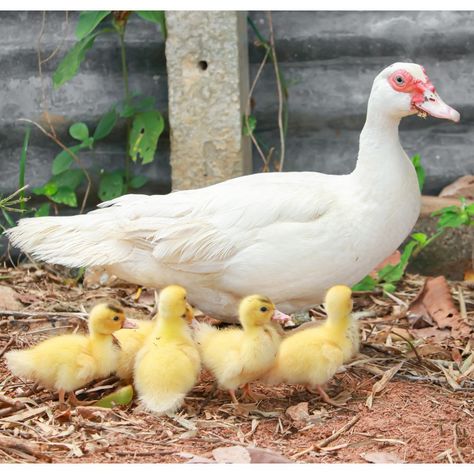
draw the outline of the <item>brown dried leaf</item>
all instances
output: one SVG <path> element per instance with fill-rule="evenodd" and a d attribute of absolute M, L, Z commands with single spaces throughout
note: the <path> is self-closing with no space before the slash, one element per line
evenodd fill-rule
<path fill-rule="evenodd" d="M 445 341 L 450 335 L 450 331 L 446 329 L 445 330 L 441 330 L 437 328 L 433 327 L 428 327 L 430 328 L 414 329 L 410 330 L 410 333 L 417 339 L 421 338 L 429 340 L 433 343 L 441 343 Z"/>
<path fill-rule="evenodd" d="M 396 464 L 405 463 L 405 461 L 399 458 L 396 454 L 390 452 L 376 451 L 366 453 L 361 453 L 360 456 L 367 461 L 371 463 L 392 463 Z"/>
<path fill-rule="evenodd" d="M 23 307 L 19 300 L 19 295 L 16 291 L 9 287 L 0 285 L 0 310 L 15 311 L 20 311 Z"/>
<path fill-rule="evenodd" d="M 467 199 L 474 199 L 474 176 L 470 175 L 466 175 L 458 179 L 444 188 L 442 190 L 439 195 L 441 197 L 455 197 L 457 198 L 464 197 Z"/>
<path fill-rule="evenodd" d="M 117 419 L 117 416 L 112 409 L 108 408 L 99 407 L 93 406 L 78 406 L 76 409 L 77 414 L 81 416 L 85 419 L 92 421 L 97 421 L 101 422 L 107 420 L 112 420 Z"/>
<path fill-rule="evenodd" d="M 451 355 L 449 351 L 441 346 L 437 344 L 432 344 L 429 343 L 418 346 L 416 352 L 421 357 L 433 358 L 445 360 L 450 360 Z M 405 355 L 410 358 L 415 358 L 417 354 L 413 351 L 411 351 Z"/>
<path fill-rule="evenodd" d="M 414 315 L 431 317 L 439 329 L 451 328 L 451 336 L 457 339 L 469 337 L 471 332 L 471 327 L 462 319 L 460 314 L 454 303 L 446 280 L 444 276 L 440 276 L 435 278 L 427 278 L 423 289 L 411 304 L 409 308 L 409 313 Z"/>
<path fill-rule="evenodd" d="M 213 456 L 218 463 L 250 463 L 251 459 L 250 455 L 247 449 L 241 446 L 232 446 L 228 447 L 217 448 L 212 451 Z"/>
<path fill-rule="evenodd" d="M 286 415 L 290 417 L 293 421 L 303 421 L 308 419 L 310 415 L 309 414 L 308 409 L 309 405 L 308 402 L 301 402 L 296 405 L 290 406 L 286 411 Z"/>
<path fill-rule="evenodd" d="M 294 462 L 279 453 L 268 449 L 248 447 L 246 448 L 250 455 L 251 463 L 292 463 Z"/>

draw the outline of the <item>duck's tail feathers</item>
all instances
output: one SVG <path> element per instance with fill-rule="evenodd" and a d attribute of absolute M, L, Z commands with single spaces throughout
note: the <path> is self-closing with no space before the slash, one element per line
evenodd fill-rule
<path fill-rule="evenodd" d="M 26 218 L 19 221 L 17 226 L 6 231 L 6 235 L 10 238 L 11 243 L 25 252 L 40 260 L 70 267 L 80 267 L 108 265 L 124 261 L 130 254 L 133 248 L 120 232 L 120 223 L 113 213 L 107 213 L 105 209 L 84 215 L 49 217 Z"/>

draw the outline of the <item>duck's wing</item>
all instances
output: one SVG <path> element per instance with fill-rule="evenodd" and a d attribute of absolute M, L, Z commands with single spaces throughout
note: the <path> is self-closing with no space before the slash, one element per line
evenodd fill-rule
<path fill-rule="evenodd" d="M 237 255 L 240 250 L 248 247 L 263 239 L 270 229 L 278 234 L 279 227 L 294 223 L 314 222 L 326 213 L 332 202 L 329 192 L 324 194 L 316 203 L 314 193 L 301 187 L 301 183 L 258 182 L 252 185 L 230 187 L 224 192 L 208 192 L 213 189 L 209 187 L 207 193 L 197 194 L 189 192 L 181 197 L 180 215 L 173 214 L 168 217 L 164 217 L 159 204 L 153 215 L 141 217 L 130 223 L 127 229 L 127 238 L 136 243 L 140 241 L 142 245 L 148 245 L 154 258 L 166 266 L 175 270 L 197 273 L 212 273 L 221 271 L 230 259 Z M 185 204 L 183 198 L 188 198 Z"/>

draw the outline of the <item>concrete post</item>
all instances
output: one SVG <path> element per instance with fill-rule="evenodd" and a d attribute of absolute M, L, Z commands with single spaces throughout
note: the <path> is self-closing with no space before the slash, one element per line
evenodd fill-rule
<path fill-rule="evenodd" d="M 242 119 L 248 94 L 248 58 L 246 16 L 244 12 L 223 11 L 199 12 L 166 12 L 168 36 L 166 43 L 166 53 L 168 77 L 172 180 L 173 189 L 187 189 L 205 186 L 247 173 L 252 171 L 250 140 L 242 135 Z"/>

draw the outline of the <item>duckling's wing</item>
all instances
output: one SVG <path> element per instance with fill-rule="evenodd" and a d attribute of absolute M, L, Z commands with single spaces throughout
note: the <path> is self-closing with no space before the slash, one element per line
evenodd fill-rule
<path fill-rule="evenodd" d="M 78 355 L 76 363 L 77 363 L 77 376 L 78 380 L 82 380 L 85 382 L 92 380 L 95 376 L 97 363 L 93 357 L 87 353 L 83 352 Z"/>

